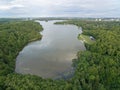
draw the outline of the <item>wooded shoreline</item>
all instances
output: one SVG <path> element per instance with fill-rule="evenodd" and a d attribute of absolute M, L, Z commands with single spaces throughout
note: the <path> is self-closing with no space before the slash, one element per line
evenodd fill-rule
<path fill-rule="evenodd" d="M 0 64 L 0 89 L 3 90 L 8 90 L 6 89 L 13 90 L 21 90 L 19 89 L 25 90 L 29 89 L 44 90 L 119 90 L 120 88 L 120 76 L 119 78 L 120 72 L 120 45 L 120 31 L 119 33 L 120 27 L 120 22 L 103 22 L 93 21 L 95 22 L 90 21 L 70 20 L 71 21 L 60 22 L 62 23 L 73 24 L 83 28 L 83 34 L 85 35 L 89 35 L 95 37 L 96 41 L 94 44 L 90 45 L 85 43 L 87 50 L 82 52 L 81 51 L 77 53 L 78 58 L 77 59 L 73 61 L 73 65 L 76 69 L 73 78 L 70 79 L 65 81 L 66 80 L 59 80 L 43 79 L 40 77 L 33 75 L 26 75 L 18 74 L 14 73 L 16 55 L 19 53 L 20 49 L 21 48 L 28 43 L 31 39 L 35 37 L 39 37 L 40 34 L 38 32 L 42 30 L 42 27 L 37 23 L 29 21 L 22 22 L 20 23 L 16 23 L 0 24 L 0 35 Z"/>

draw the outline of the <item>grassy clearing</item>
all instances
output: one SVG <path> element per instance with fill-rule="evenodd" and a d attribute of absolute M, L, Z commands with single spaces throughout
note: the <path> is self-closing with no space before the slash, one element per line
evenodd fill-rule
<path fill-rule="evenodd" d="M 92 44 L 96 41 L 95 40 L 91 40 L 90 36 L 85 35 L 83 34 L 79 34 L 78 36 L 78 40 L 79 39 L 85 42 L 85 43 Z"/>

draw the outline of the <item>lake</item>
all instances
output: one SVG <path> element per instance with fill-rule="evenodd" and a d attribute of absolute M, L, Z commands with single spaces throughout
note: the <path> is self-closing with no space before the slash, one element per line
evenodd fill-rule
<path fill-rule="evenodd" d="M 67 72 L 73 69 L 72 64 L 72 59 L 76 58 L 76 56 L 77 52 L 81 50 L 81 51 L 85 50 L 85 46 L 84 45 L 81 41 L 77 39 L 78 34 L 82 32 L 81 28 L 76 27 L 78 26 L 72 25 L 55 25 L 54 22 L 56 22 L 55 20 L 53 21 L 47 21 L 49 22 L 41 21 L 36 21 L 38 22 L 42 25 L 44 29 L 41 33 L 43 36 L 41 40 L 36 41 L 32 42 L 25 46 L 21 52 L 19 54 L 16 59 L 16 67 L 15 71 L 18 73 L 27 74 L 37 75 L 42 77 L 45 78 L 53 78 L 57 77 L 63 73 L 63 72 Z"/>

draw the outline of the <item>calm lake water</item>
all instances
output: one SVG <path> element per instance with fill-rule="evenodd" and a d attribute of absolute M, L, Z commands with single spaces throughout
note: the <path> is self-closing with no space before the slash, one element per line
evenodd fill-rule
<path fill-rule="evenodd" d="M 59 76 L 61 73 L 66 72 L 72 69 L 72 59 L 76 58 L 76 56 L 77 52 L 81 50 L 85 50 L 84 44 L 79 40 L 77 38 L 78 34 L 82 32 L 81 29 L 76 26 L 72 25 L 56 25 L 53 23 L 57 21 L 49 21 L 47 22 L 43 21 L 39 21 L 42 26 L 43 26 L 44 30 L 41 32 L 43 36 L 42 39 L 43 40 L 40 40 L 30 43 L 26 46 L 23 49 L 19 54 L 17 57 L 16 63 L 16 67 L 15 71 L 18 73 L 27 74 L 37 75 L 42 77 L 45 78 L 53 78 Z"/>

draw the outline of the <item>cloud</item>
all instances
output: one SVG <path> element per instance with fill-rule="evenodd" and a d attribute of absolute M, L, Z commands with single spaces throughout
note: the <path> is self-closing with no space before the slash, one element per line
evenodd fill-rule
<path fill-rule="evenodd" d="M 16 8 L 22 8 L 25 7 L 21 4 L 17 3 L 12 3 L 13 0 L 0 0 L 0 11 L 5 11 L 10 10 Z"/>
<path fill-rule="evenodd" d="M 20 8 L 25 6 L 17 4 L 15 5 L 2 5 L 0 6 L 0 10 L 4 10 L 2 11 L 6 10 L 9 10 L 15 8 Z"/>
<path fill-rule="evenodd" d="M 110 16 L 119 16 L 120 14 L 120 0 L 0 0 L 0 13 L 2 9 L 2 11 L 5 11 L 1 13 L 4 13 L 9 10 L 9 13 L 11 13 L 11 16 L 71 16 L 90 17 L 88 16 L 92 17 L 99 16 L 97 17 Z"/>

